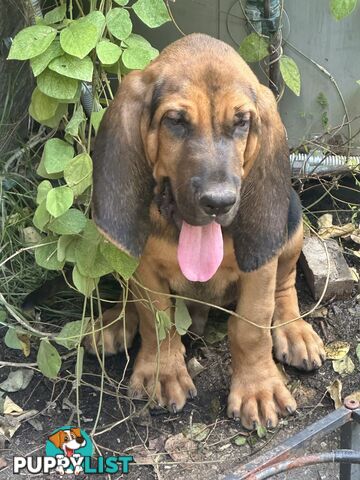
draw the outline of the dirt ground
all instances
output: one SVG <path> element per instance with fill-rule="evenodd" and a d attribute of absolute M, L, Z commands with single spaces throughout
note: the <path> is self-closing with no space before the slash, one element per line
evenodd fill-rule
<path fill-rule="evenodd" d="M 255 432 L 247 432 L 237 423 L 226 418 L 225 408 L 229 382 L 228 370 L 230 360 L 226 338 L 213 344 L 187 341 L 187 359 L 196 358 L 205 369 L 195 379 L 199 397 L 188 403 L 182 413 L 175 415 L 165 411 L 149 412 L 141 402 L 135 406 L 141 413 L 101 434 L 97 434 L 94 438 L 102 454 L 107 455 L 133 454 L 137 463 L 132 464 L 127 478 L 131 480 L 164 479 L 216 479 L 232 472 L 236 467 L 277 444 L 325 415 L 334 409 L 333 403 L 326 393 L 326 388 L 339 376 L 332 368 L 331 361 L 327 361 L 321 369 L 314 373 L 304 373 L 285 367 L 290 386 L 298 402 L 298 414 L 282 421 L 277 429 L 268 431 L 265 438 L 260 439 Z M 75 360 L 71 358 L 62 365 L 61 380 L 54 382 L 46 379 L 39 373 L 35 373 L 26 390 L 10 394 L 12 400 L 26 410 L 34 409 L 38 411 L 36 427 L 24 421 L 2 453 L 8 464 L 0 473 L 0 480 L 15 478 L 12 472 L 12 456 L 17 455 L 43 455 L 46 436 L 54 429 L 61 426 L 76 423 L 76 399 L 70 374 L 73 370 Z M 350 355 L 357 369 L 352 374 L 341 377 L 344 397 L 359 388 L 360 378 L 360 366 L 355 354 L 355 348 L 360 339 L 360 298 L 355 290 L 353 297 L 346 301 L 334 301 L 326 306 L 328 314 L 324 319 L 309 319 L 326 343 L 336 340 L 345 340 L 351 344 Z M 127 398 L 116 398 L 116 383 L 121 380 L 126 360 L 124 354 L 106 359 L 106 370 L 114 385 L 106 382 L 97 432 L 107 428 L 130 413 L 130 404 Z M 89 432 L 94 425 L 99 399 L 99 391 L 93 388 L 100 383 L 100 368 L 96 357 L 85 356 L 83 380 L 91 385 L 80 388 L 80 415 L 82 428 Z M 338 478 L 338 469 L 333 464 L 290 473 L 278 478 L 299 480 L 304 478 L 334 480 Z M 184 442 L 177 443 L 180 434 L 192 423 L 207 424 L 206 438 L 191 445 L 189 453 Z M 338 435 L 334 434 L 308 447 L 307 452 L 329 450 L 338 446 Z M 298 288 L 302 312 L 314 304 L 303 279 L 299 273 Z M 5 361 L 20 362 L 25 360 L 17 351 L 9 349 L 2 343 L 1 348 L 1 359 Z M 226 319 L 213 314 L 212 323 L 225 326 Z M 246 443 L 240 446 L 234 444 L 234 439 L 243 433 Z M 6 378 L 10 368 L 1 368 L 1 378 Z M 138 346 L 138 342 L 130 351 L 132 360 Z M 175 445 L 176 454 L 168 455 L 171 445 Z M 34 352 L 26 361 L 34 361 Z M 131 362 L 125 377 L 131 373 Z M 120 395 L 126 395 L 126 390 L 119 390 Z M 110 478 L 98 474 L 96 478 Z M 111 478 L 123 478 L 116 474 Z M 37 478 L 49 478 L 41 475 Z"/>

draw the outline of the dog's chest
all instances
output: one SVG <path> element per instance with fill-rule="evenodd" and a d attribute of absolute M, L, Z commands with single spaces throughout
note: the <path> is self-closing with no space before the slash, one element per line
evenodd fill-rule
<path fill-rule="evenodd" d="M 169 278 L 169 283 L 172 293 L 192 299 L 198 300 L 212 304 L 221 306 L 226 305 L 232 302 L 237 298 L 238 292 L 238 283 L 233 275 L 225 276 L 221 275 L 221 278 L 214 278 L 207 282 L 191 282 L 187 280 L 181 275 Z"/>
<path fill-rule="evenodd" d="M 208 282 L 191 282 L 185 278 L 180 269 L 177 259 L 177 244 L 164 241 L 156 237 L 152 237 L 147 245 L 146 252 L 146 261 L 150 263 L 157 275 L 168 283 L 171 293 L 217 305 L 225 305 L 231 303 L 237 298 L 240 273 L 233 253 L 233 249 L 231 241 L 225 242 L 224 255 L 223 261 L 215 275 Z"/>

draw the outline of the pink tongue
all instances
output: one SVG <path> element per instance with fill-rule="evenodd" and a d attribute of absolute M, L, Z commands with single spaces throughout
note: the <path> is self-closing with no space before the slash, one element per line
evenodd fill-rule
<path fill-rule="evenodd" d="M 205 226 L 192 226 L 183 221 L 179 239 L 177 255 L 180 268 L 184 276 L 191 281 L 206 282 L 216 273 L 223 259 L 223 240 L 221 226 L 214 222 Z"/>

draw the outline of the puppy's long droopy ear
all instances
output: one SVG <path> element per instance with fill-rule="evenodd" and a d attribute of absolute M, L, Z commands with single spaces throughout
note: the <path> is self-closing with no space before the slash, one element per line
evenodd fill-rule
<path fill-rule="evenodd" d="M 127 75 L 120 86 L 115 98 L 102 120 L 96 140 L 93 158 L 94 167 L 93 178 L 93 215 L 94 221 L 107 238 L 132 256 L 140 257 L 150 230 L 149 209 L 153 193 L 153 181 L 151 168 L 146 161 L 141 135 L 141 119 L 145 104 L 145 97 L 147 89 L 141 72 L 134 72 Z"/>
<path fill-rule="evenodd" d="M 239 211 L 234 223 L 234 244 L 236 256 L 240 269 L 246 272 L 258 269 L 273 257 L 285 243 L 288 237 L 288 219 L 291 190 L 291 181 L 289 155 L 284 128 L 277 110 L 275 99 L 270 90 L 261 85 L 258 91 L 257 98 L 258 120 L 256 124 L 251 126 L 248 141 L 254 143 L 255 134 L 259 143 L 256 153 L 256 158 L 249 159 L 251 167 L 242 185 Z M 245 157 L 245 171 L 247 160 Z"/>

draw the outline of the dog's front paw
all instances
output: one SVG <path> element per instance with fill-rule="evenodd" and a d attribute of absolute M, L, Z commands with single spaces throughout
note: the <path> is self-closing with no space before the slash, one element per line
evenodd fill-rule
<path fill-rule="evenodd" d="M 184 359 L 184 351 L 183 347 L 174 351 L 164 349 L 161 353 L 157 364 L 157 357 L 156 352 L 148 351 L 141 349 L 136 359 L 133 373 L 130 379 L 129 393 L 132 398 L 142 398 L 146 397 L 151 399 L 153 405 L 165 406 L 175 413 L 181 411 L 185 404 L 187 399 L 196 396 L 196 389 L 186 367 Z"/>
<path fill-rule="evenodd" d="M 301 319 L 291 323 L 277 328 L 273 330 L 273 338 L 274 352 L 275 356 L 279 361 L 303 370 L 311 370 L 319 368 L 322 364 L 326 357 L 325 354 L 323 342 L 310 325 L 305 321 Z"/>
<path fill-rule="evenodd" d="M 253 429 L 260 425 L 270 428 L 276 426 L 278 422 L 278 415 L 285 416 L 290 413 L 294 413 L 296 409 L 296 402 L 284 384 L 274 363 L 270 367 L 266 368 L 256 367 L 256 370 L 249 366 L 249 370 L 244 369 L 233 374 L 228 402 L 228 416 L 235 419 L 240 419 L 243 426 L 248 429 Z"/>

